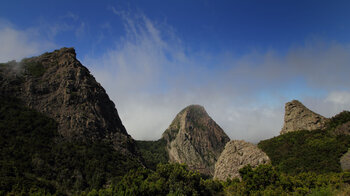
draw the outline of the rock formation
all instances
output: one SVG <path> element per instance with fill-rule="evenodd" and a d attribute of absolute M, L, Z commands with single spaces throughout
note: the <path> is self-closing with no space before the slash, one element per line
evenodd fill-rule
<path fill-rule="evenodd" d="M 253 144 L 246 142 L 242 140 L 232 140 L 226 144 L 225 149 L 224 149 L 215 165 L 215 169 L 214 178 L 221 180 L 225 180 L 228 178 L 232 179 L 238 177 L 240 179 L 239 170 L 248 164 L 252 166 L 253 168 L 261 164 L 265 164 L 270 162 L 269 157 L 261 150 Z"/>
<path fill-rule="evenodd" d="M 89 141 L 104 140 L 112 143 L 116 149 L 126 152 L 132 152 L 134 149 L 133 140 L 127 133 L 119 117 L 114 104 L 110 99 L 103 88 L 90 73 L 88 69 L 81 64 L 76 58 L 76 54 L 74 48 L 63 48 L 50 53 L 46 53 L 40 56 L 22 60 L 20 63 L 12 62 L 0 65 L 0 94 L 12 96 L 19 98 L 28 106 L 52 118 L 58 122 L 58 131 L 65 139 L 70 140 Z"/>
<path fill-rule="evenodd" d="M 191 105 L 182 110 L 173 121 L 167 130 L 163 133 L 162 138 L 166 140 L 167 144 L 167 149 L 169 156 L 169 160 L 172 162 L 185 163 L 192 169 L 197 170 L 203 174 L 212 175 L 214 174 L 214 165 L 224 148 L 226 143 L 230 141 L 229 137 L 225 133 L 210 117 L 202 106 L 196 105 Z"/>
<path fill-rule="evenodd" d="M 338 126 L 334 129 L 333 133 L 337 135 L 350 135 L 350 121 L 348 122 L 347 122 Z"/>
<path fill-rule="evenodd" d="M 291 101 L 285 104 L 285 108 L 284 125 L 280 133 L 281 134 L 283 134 L 289 132 L 303 130 L 310 130 L 321 129 L 325 128 L 325 123 L 327 122 L 327 118 L 315 113 L 307 108 L 300 102 L 296 100 Z"/>
<path fill-rule="evenodd" d="M 347 152 L 342 156 L 341 156 L 340 160 L 340 164 L 343 171 L 350 171 L 350 150 L 347 151 L 349 152 Z"/>

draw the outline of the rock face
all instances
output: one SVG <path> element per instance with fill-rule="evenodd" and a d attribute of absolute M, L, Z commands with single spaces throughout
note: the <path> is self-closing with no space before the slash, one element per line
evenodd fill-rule
<path fill-rule="evenodd" d="M 304 106 L 303 104 L 296 100 L 291 101 L 285 104 L 285 108 L 284 125 L 280 133 L 281 134 L 283 134 L 289 132 L 303 130 L 310 130 L 321 129 L 325 128 L 325 123 L 327 122 L 327 118 L 315 113 Z"/>
<path fill-rule="evenodd" d="M 350 150 L 347 151 L 349 152 L 347 152 L 340 158 L 340 162 L 342 170 L 345 171 L 350 171 Z"/>
<path fill-rule="evenodd" d="M 114 104 L 110 99 L 103 88 L 90 73 L 88 69 L 81 64 L 76 58 L 76 54 L 74 48 L 63 48 L 50 53 L 46 53 L 40 56 L 22 60 L 20 63 L 10 62 L 8 67 L 3 64 L 0 67 L 0 93 L 19 98 L 28 106 L 52 118 L 58 122 L 58 131 L 65 139 L 70 140 L 89 141 L 104 140 L 113 143 L 114 147 L 120 151 L 131 152 L 134 150 L 133 139 L 129 136 L 120 119 Z"/>
<path fill-rule="evenodd" d="M 342 124 L 335 128 L 334 133 L 334 134 L 339 135 L 350 135 L 350 121 L 348 122 L 347 122 L 343 124 Z"/>
<path fill-rule="evenodd" d="M 169 155 L 169 159 L 171 162 L 186 163 L 191 169 L 196 170 L 204 174 L 210 175 L 214 175 L 214 165 L 224 148 L 226 143 L 230 141 L 229 137 L 225 133 L 210 117 L 202 106 L 196 105 L 191 105 L 182 110 L 176 117 L 167 130 L 163 133 L 162 137 L 167 143 L 167 150 Z"/>
<path fill-rule="evenodd" d="M 261 164 L 265 164 L 270 162 L 269 157 L 261 150 L 253 144 L 246 142 L 242 140 L 233 140 L 226 144 L 226 145 L 218 160 L 215 165 L 215 169 L 214 178 L 221 180 L 225 180 L 228 178 L 232 179 L 233 178 L 240 178 L 239 171 L 240 169 L 249 164 L 254 168 L 255 167 Z"/>

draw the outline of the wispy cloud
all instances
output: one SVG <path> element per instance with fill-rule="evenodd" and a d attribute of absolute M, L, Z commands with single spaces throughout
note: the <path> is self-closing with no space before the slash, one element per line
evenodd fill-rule
<path fill-rule="evenodd" d="M 202 51 L 193 52 L 190 47 L 181 41 L 172 27 L 164 23 L 156 23 L 141 13 L 133 14 L 123 11 L 119 11 L 111 6 L 110 10 L 123 19 L 125 27 L 125 36 L 119 39 L 114 47 L 101 56 L 95 57 L 86 57 L 82 60 L 106 89 L 109 95 L 115 102 L 121 118 L 129 133 L 136 139 L 158 139 L 178 112 L 187 105 L 196 103 L 204 106 L 210 114 L 232 139 L 244 139 L 255 142 L 278 134 L 282 126 L 284 103 L 295 98 L 305 101 L 306 105 L 326 116 L 332 115 L 331 111 L 340 112 L 339 107 L 346 110 L 349 90 L 348 86 L 350 80 L 345 73 L 350 73 L 348 64 L 350 56 L 349 47 L 343 44 L 323 42 L 318 40 L 314 40 L 304 45 L 291 47 L 287 53 L 282 55 L 272 50 L 262 53 L 254 51 L 249 54 L 238 56 L 229 51 L 223 54 L 219 54 Z M 333 89 L 342 89 L 342 91 L 330 91 Z M 328 109 L 319 109 L 323 107 Z"/>
<path fill-rule="evenodd" d="M 40 34 L 38 28 L 34 28 L 20 29 L 17 28 L 12 24 L 8 21 L 0 20 L 0 45 L 3 47 L 0 47 L 0 62 L 6 62 L 12 60 L 19 60 L 25 57 L 36 55 L 53 48 L 56 46 L 52 41 L 43 38 Z"/>

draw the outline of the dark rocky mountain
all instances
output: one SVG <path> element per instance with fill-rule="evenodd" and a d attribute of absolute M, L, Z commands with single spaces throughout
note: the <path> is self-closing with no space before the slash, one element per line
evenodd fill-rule
<path fill-rule="evenodd" d="M 53 52 L 44 54 L 40 56 L 24 59 L 20 63 L 12 62 L 1 65 L 0 72 L 0 94 L 15 97 L 21 99 L 28 107 L 36 110 L 46 115 L 55 120 L 58 124 L 58 131 L 66 140 L 93 141 L 102 141 L 112 142 L 115 148 L 119 151 L 133 154 L 135 150 L 133 139 L 128 134 L 123 125 L 113 102 L 111 101 L 103 88 L 90 73 L 88 69 L 77 60 L 74 48 L 63 48 Z"/>
<path fill-rule="evenodd" d="M 20 62 L 14 61 L 0 64 L 0 191 L 28 192 L 32 189 L 42 189 L 52 193 L 68 195 L 84 190 L 94 188 L 98 189 L 111 184 L 116 179 L 131 170 L 143 166 L 134 140 L 129 136 L 120 119 L 114 104 L 110 99 L 103 88 L 90 73 L 76 58 L 76 54 L 74 48 L 64 48 L 36 57 L 24 59 Z"/>
<path fill-rule="evenodd" d="M 282 134 L 294 131 L 305 130 L 309 130 L 324 129 L 325 125 L 328 120 L 328 119 L 310 110 L 306 107 L 300 102 L 296 100 L 292 101 L 287 103 L 286 102 L 285 107 L 284 124 L 280 134 Z"/>
<path fill-rule="evenodd" d="M 168 129 L 163 133 L 162 137 L 167 143 L 166 147 L 169 155 L 170 162 L 185 163 L 192 169 L 197 170 L 203 174 L 212 175 L 214 174 L 214 170 L 215 164 L 224 148 L 226 143 L 230 141 L 230 139 L 215 121 L 210 117 L 202 106 L 196 105 L 190 105 L 177 114 L 177 115 L 170 125 Z"/>

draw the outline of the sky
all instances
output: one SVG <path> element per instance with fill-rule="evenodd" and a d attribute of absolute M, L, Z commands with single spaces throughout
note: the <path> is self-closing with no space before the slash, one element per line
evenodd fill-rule
<path fill-rule="evenodd" d="M 128 132 L 135 140 L 158 140 L 178 112 L 188 105 L 193 104 L 203 105 L 211 117 L 221 126 L 231 139 L 243 139 L 254 143 L 278 135 L 283 125 L 284 104 L 296 98 L 312 110 L 326 117 L 330 117 L 344 110 L 350 110 L 350 1 L 299 0 L 269 1 L 255 0 L 239 1 L 153 0 L 144 1 L 138 0 L 118 1 L 112 0 L 88 1 L 54 0 L 36 1 L 3 0 L 0 4 L 0 62 L 6 62 L 14 59 L 18 60 L 64 47 L 74 47 L 79 61 L 90 70 L 97 80 L 105 89 L 115 104 L 121 119 Z"/>

